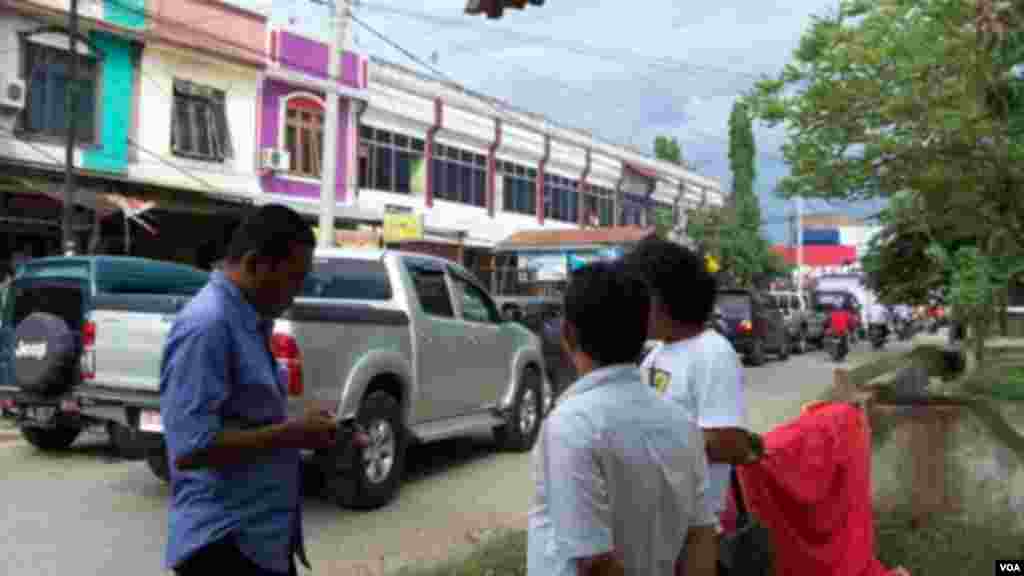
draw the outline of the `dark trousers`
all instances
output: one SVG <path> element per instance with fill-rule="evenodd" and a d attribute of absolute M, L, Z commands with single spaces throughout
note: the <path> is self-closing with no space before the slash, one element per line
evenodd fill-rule
<path fill-rule="evenodd" d="M 242 553 L 236 544 L 233 536 L 229 536 L 216 542 L 207 545 L 200 549 L 173 571 L 178 576 L 211 576 L 219 574 L 229 574 L 233 576 L 296 576 L 296 568 L 293 560 L 289 570 L 288 574 L 269 571 L 259 566 Z"/>

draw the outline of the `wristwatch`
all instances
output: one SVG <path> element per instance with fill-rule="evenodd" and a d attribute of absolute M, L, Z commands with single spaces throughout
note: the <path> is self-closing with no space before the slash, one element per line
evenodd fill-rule
<path fill-rule="evenodd" d="M 752 432 L 748 432 L 750 440 L 751 450 L 748 456 L 747 464 L 752 463 L 760 459 L 764 454 L 765 449 L 763 440 L 761 436 Z"/>

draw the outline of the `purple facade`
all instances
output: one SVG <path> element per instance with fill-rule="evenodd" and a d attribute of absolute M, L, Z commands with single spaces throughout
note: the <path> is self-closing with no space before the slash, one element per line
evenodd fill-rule
<path fill-rule="evenodd" d="M 326 78 L 328 52 L 325 44 L 284 31 L 273 30 L 271 34 L 271 67 L 285 69 L 314 81 L 321 81 Z M 289 96 L 295 94 L 311 94 L 323 101 L 324 93 L 304 85 L 273 77 L 273 71 L 269 69 L 263 84 L 259 112 L 259 145 L 261 149 L 272 148 L 283 148 L 283 109 Z M 263 192 L 302 198 L 315 199 L 320 197 L 320 184 L 307 178 L 294 177 L 287 174 L 267 172 L 260 177 Z M 338 147 L 334 152 L 337 156 L 336 188 L 338 201 L 345 199 L 350 144 L 353 140 L 348 123 L 348 112 L 352 102 L 341 96 L 339 110 Z M 366 83 L 364 60 L 355 54 L 345 53 L 343 57 L 343 76 L 341 84 L 357 90 L 365 89 Z"/>

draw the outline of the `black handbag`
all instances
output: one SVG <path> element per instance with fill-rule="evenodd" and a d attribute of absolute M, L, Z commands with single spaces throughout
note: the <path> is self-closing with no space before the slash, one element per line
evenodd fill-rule
<path fill-rule="evenodd" d="M 732 467 L 730 478 L 730 484 L 735 498 L 737 514 L 735 532 L 721 536 L 719 547 L 718 576 L 768 576 L 774 574 L 774 551 L 770 531 L 763 525 L 747 509 L 735 467 Z"/>

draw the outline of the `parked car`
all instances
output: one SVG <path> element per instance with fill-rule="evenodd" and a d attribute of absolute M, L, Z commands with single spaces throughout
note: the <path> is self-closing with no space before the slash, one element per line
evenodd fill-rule
<path fill-rule="evenodd" d="M 776 354 L 780 360 L 787 360 L 790 354 L 791 343 L 785 320 L 780 309 L 771 306 L 766 295 L 755 290 L 739 289 L 719 290 L 716 303 L 717 313 L 721 320 L 720 329 L 736 350 L 749 363 L 756 366 L 763 364 L 767 353 Z"/>
<path fill-rule="evenodd" d="M 104 425 L 113 439 L 123 447 L 132 440 L 129 431 L 140 406 L 159 406 L 159 399 L 132 396 L 129 402 L 120 401 L 121 410 L 110 411 L 79 402 L 79 398 L 95 369 L 95 356 L 93 352 L 96 342 L 95 324 L 86 320 L 92 315 L 116 315 L 125 322 L 117 334 L 119 345 L 131 351 L 123 356 L 123 362 L 136 366 L 158 366 L 162 343 L 149 337 L 149 325 L 161 325 L 208 281 L 208 273 L 188 266 L 139 258 L 104 256 L 43 258 L 26 263 L 10 285 L 0 319 L 0 397 L 13 411 L 22 434 L 29 443 L 43 450 L 60 450 L 68 448 L 86 427 Z M 134 390 L 140 385 L 137 381 L 127 381 L 126 388 Z M 152 313 L 139 318 L 134 311 L 142 308 Z"/>
<path fill-rule="evenodd" d="M 808 297 L 803 293 L 788 291 L 772 291 L 768 295 L 776 306 L 782 313 L 786 323 L 792 345 L 792 351 L 798 354 L 806 352 L 809 346 L 822 348 L 828 320 L 827 315 L 822 311 L 816 310 L 810 305 Z"/>
<path fill-rule="evenodd" d="M 373 509 L 392 501 L 401 484 L 407 446 L 464 435 L 479 430 L 492 430 L 501 446 L 523 452 L 532 447 L 551 396 L 539 337 L 518 323 L 503 320 L 490 296 L 473 276 L 462 267 L 438 258 L 397 252 L 330 249 L 316 252 L 312 273 L 294 305 L 275 323 L 270 347 L 288 387 L 290 413 L 300 414 L 310 400 L 335 406 L 339 421 L 357 420 L 369 432 L 375 443 L 360 453 L 347 444 L 308 455 L 321 474 L 325 492 L 335 502 L 348 508 Z M 173 317 L 165 310 L 148 301 L 92 310 L 87 320 L 93 343 L 85 349 L 93 372 L 75 394 L 82 404 L 117 412 L 138 432 L 152 438 L 159 447 L 149 460 L 154 473 L 166 479 L 167 473 L 159 408 L 159 357 L 142 350 L 161 350 Z"/>

